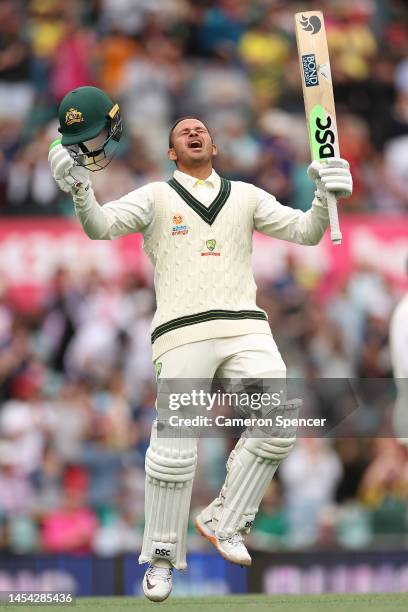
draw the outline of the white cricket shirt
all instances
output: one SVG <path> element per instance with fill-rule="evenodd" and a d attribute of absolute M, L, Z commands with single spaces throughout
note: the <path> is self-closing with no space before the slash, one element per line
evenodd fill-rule
<path fill-rule="evenodd" d="M 104 206 L 99 205 L 92 190 L 74 197 L 76 212 L 87 235 L 93 239 L 113 239 L 130 233 L 141 232 L 144 236 L 144 248 L 153 264 L 157 307 L 151 328 L 154 360 L 166 351 L 186 343 L 217 337 L 227 337 L 252 333 L 271 333 L 266 315 L 256 304 L 256 288 L 251 265 L 252 233 L 257 230 L 272 237 L 307 245 L 317 245 L 327 228 L 329 221 L 326 203 L 315 197 L 310 211 L 302 212 L 280 204 L 274 196 L 248 183 L 223 179 L 214 170 L 206 180 L 201 180 L 176 170 L 171 181 L 150 183 Z"/>

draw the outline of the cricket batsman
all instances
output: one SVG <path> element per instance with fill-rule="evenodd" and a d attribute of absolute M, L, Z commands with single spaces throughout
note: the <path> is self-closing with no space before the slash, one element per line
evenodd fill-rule
<path fill-rule="evenodd" d="M 397 389 L 397 396 L 393 416 L 393 424 L 395 433 L 401 443 L 408 447 L 408 293 L 406 293 L 396 306 L 391 317 L 389 334 L 390 338 L 390 350 L 394 376 Z M 407 274 L 408 272 L 408 259 L 407 261 Z"/>
<path fill-rule="evenodd" d="M 308 175 L 317 185 L 311 209 L 303 212 L 281 205 L 273 195 L 253 185 L 220 177 L 212 167 L 217 148 L 205 123 L 193 115 L 179 119 L 170 130 L 168 156 L 177 166 L 169 182 L 152 182 L 102 206 L 96 201 L 89 172 L 105 167 L 111 159 L 121 135 L 122 125 L 119 108 L 103 91 L 93 87 L 81 87 L 67 94 L 59 107 L 61 139 L 51 144 L 49 155 L 50 170 L 59 187 L 72 196 L 77 216 L 86 234 L 93 240 L 108 240 L 136 232 L 144 235 L 144 249 L 153 264 L 157 308 L 151 327 L 153 359 L 157 371 L 163 378 L 226 378 L 285 379 L 286 368 L 271 333 L 266 314 L 256 305 L 256 287 L 251 266 L 252 234 L 256 230 L 274 238 L 305 245 L 318 245 L 328 226 L 327 193 L 347 198 L 352 192 L 352 180 L 348 162 L 340 158 L 330 158 L 325 165 L 315 161 L 308 167 Z M 173 569 L 186 569 L 186 537 L 192 487 L 197 458 L 197 440 L 192 438 L 160 438 L 155 421 L 146 457 L 145 514 L 144 540 L 139 562 L 149 564 L 143 580 L 143 592 L 151 601 L 163 601 L 171 593 Z M 251 559 L 244 543 L 244 536 L 250 529 L 262 498 L 279 464 L 290 453 L 295 438 L 252 438 L 240 437 L 228 460 L 226 480 L 219 495 L 196 519 L 196 527 L 216 548 L 225 559 L 241 565 L 250 565 Z"/>

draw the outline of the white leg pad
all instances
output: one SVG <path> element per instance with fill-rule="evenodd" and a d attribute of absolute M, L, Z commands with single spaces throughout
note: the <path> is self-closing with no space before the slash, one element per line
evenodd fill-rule
<path fill-rule="evenodd" d="M 187 568 L 186 557 L 186 538 L 193 480 L 197 461 L 197 440 L 193 438 L 157 438 L 157 424 L 153 423 L 150 445 L 146 453 L 145 468 L 146 472 L 145 495 L 145 528 L 142 549 L 139 559 L 139 563 L 150 562 L 155 559 L 165 559 L 171 562 L 176 569 L 183 569 Z"/>
<path fill-rule="evenodd" d="M 246 438 L 242 437 L 230 455 L 227 465 L 227 476 L 219 497 L 211 503 L 204 512 L 206 518 L 211 516 L 215 532 L 218 539 L 227 539 L 238 531 L 248 533 L 252 525 L 260 503 L 271 480 L 281 460 L 287 456 L 294 445 L 296 438 Z"/>

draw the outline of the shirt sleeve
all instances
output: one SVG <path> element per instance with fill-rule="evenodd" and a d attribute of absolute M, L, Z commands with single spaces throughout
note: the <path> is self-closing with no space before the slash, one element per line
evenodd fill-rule
<path fill-rule="evenodd" d="M 329 218 L 327 204 L 316 197 L 313 200 L 311 209 L 305 212 L 293 209 L 278 202 L 274 196 L 255 186 L 257 198 L 257 204 L 254 215 L 254 226 L 257 231 L 276 238 L 305 245 L 315 245 L 319 243 L 325 232 L 329 224 Z"/>
<path fill-rule="evenodd" d="M 113 239 L 132 233 L 140 232 L 144 233 L 153 219 L 153 192 L 150 183 L 140 188 L 131 192 L 117 200 L 109 202 L 102 206 L 96 200 L 92 187 L 86 192 L 73 196 L 77 216 L 86 234 L 92 239 L 106 240 Z"/>

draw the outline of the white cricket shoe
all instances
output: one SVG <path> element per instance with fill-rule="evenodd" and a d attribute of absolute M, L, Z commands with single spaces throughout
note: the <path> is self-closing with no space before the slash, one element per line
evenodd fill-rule
<path fill-rule="evenodd" d="M 160 602 L 165 600 L 170 594 L 172 590 L 172 575 L 173 569 L 171 565 L 168 561 L 157 560 L 159 561 L 150 564 L 143 578 L 143 592 L 148 599 L 155 602 Z"/>
<path fill-rule="evenodd" d="M 243 566 L 251 566 L 252 560 L 244 543 L 243 536 L 239 531 L 227 539 L 222 539 L 217 538 L 212 524 L 212 519 L 206 520 L 201 512 L 195 519 L 195 526 L 198 532 L 212 543 L 221 555 L 222 557 L 231 562 Z"/>

